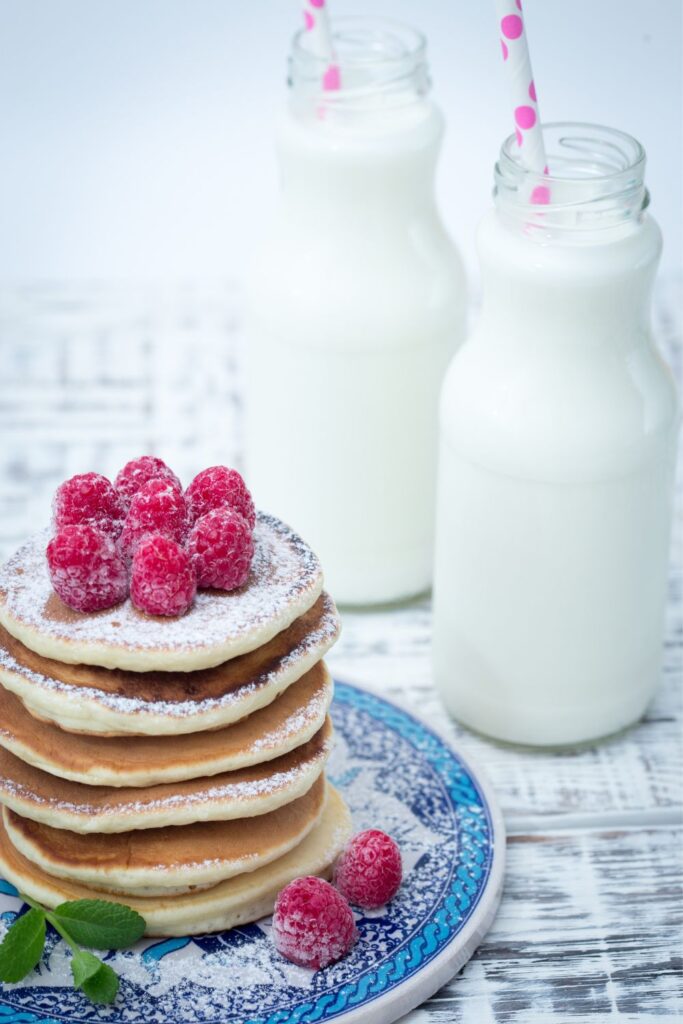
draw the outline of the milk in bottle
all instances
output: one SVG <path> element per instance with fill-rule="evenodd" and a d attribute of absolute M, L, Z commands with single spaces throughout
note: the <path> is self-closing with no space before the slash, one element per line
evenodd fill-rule
<path fill-rule="evenodd" d="M 671 377 L 652 344 L 649 323 L 650 292 L 661 248 L 660 230 L 647 211 L 643 148 L 626 134 L 590 125 L 564 124 L 544 126 L 550 177 L 522 169 L 514 137 L 504 144 L 496 170 L 495 209 L 484 219 L 479 236 L 484 303 L 477 328 L 452 361 L 441 395 L 441 434 L 434 598 L 434 671 L 446 705 L 458 720 L 490 736 L 524 744 L 557 745 L 586 741 L 621 729 L 642 715 L 658 683 L 665 600 L 678 406 Z"/>
<path fill-rule="evenodd" d="M 464 331 L 465 287 L 460 260 L 441 223 L 434 199 L 434 174 L 443 128 L 442 117 L 430 98 L 424 39 L 416 32 L 391 23 L 362 18 L 339 20 L 333 34 L 341 87 L 331 92 L 320 88 L 326 62 L 308 49 L 306 32 L 295 36 L 290 63 L 290 99 L 278 136 L 282 194 L 277 220 L 255 263 L 248 295 L 247 408 L 247 475 L 259 505 L 296 524 L 322 558 L 330 588 L 341 602 L 363 603 L 398 599 L 426 589 L 431 579 L 438 394 L 443 373 Z"/>

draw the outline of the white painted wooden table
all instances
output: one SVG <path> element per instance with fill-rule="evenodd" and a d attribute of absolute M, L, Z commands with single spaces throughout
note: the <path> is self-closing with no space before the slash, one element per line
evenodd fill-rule
<path fill-rule="evenodd" d="M 679 499 L 661 689 L 641 724 L 625 734 L 589 749 L 553 754 L 503 749 L 448 724 L 453 737 L 486 768 L 496 788 L 509 830 L 507 885 L 497 921 L 473 960 L 433 999 L 405 1019 L 412 1024 L 577 1022 L 683 1020 L 681 859 L 683 834 L 681 811 L 681 664 L 683 648 L 680 503 Z M 4 558 L 28 532 L 47 521 L 53 489 L 68 475 L 93 468 L 112 475 L 128 458 L 147 451 L 160 454 L 186 481 L 201 467 L 221 461 L 239 465 L 241 448 L 240 303 L 231 287 L 176 287 L 165 291 L 117 286 L 34 286 L 0 290 L 0 555 Z M 448 722 L 432 686 L 429 657 L 431 618 L 428 597 L 397 607 L 344 614 L 344 635 L 329 661 L 338 676 L 370 685 L 401 699 L 443 728 Z M 680 282 L 666 280 L 657 290 L 656 329 L 659 343 L 681 381 Z"/>

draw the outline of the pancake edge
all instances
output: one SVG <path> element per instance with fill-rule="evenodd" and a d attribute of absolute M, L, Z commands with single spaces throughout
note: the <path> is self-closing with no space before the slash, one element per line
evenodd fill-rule
<path fill-rule="evenodd" d="M 0 721 L 0 745 L 25 762 L 36 768 L 54 776 L 87 785 L 106 786 L 114 788 L 144 786 L 183 781 L 199 777 L 208 777 L 221 773 L 268 762 L 286 754 L 307 742 L 322 726 L 331 706 L 334 690 L 333 678 L 322 660 L 313 665 L 308 671 L 312 671 L 320 663 L 324 673 L 324 698 L 320 705 L 320 713 L 310 719 L 302 729 L 289 735 L 286 743 L 279 747 L 266 750 L 253 748 L 250 755 L 245 755 L 239 761 L 235 755 L 231 761 L 219 758 L 195 763 L 195 768 L 179 768 L 153 772 L 141 767 L 138 771 L 117 772 L 113 769 L 90 767 L 83 771 L 77 771 L 48 760 L 21 741 L 16 741 Z M 303 679 L 304 674 L 298 679 L 294 680 L 276 694 L 272 701 L 255 711 L 268 707 L 287 689 Z M 147 734 L 128 734 L 132 738 L 149 738 Z M 46 724 L 56 729 L 61 728 L 51 720 L 45 720 Z M 227 730 L 242 720 L 221 727 Z M 168 733 L 158 738 L 173 739 Z M 176 735 L 193 735 L 192 732 Z M 68 743 L 68 733 L 63 737 Z M 27 711 L 31 713 L 22 700 Z"/>
<path fill-rule="evenodd" d="M 149 937 L 186 936 L 224 930 L 258 920 L 272 912 L 278 892 L 293 879 L 303 874 L 329 877 L 335 860 L 352 834 L 351 816 L 344 800 L 334 787 L 330 785 L 330 791 L 321 821 L 300 844 L 283 857 L 251 873 L 235 877 L 210 888 L 193 893 L 164 899 L 154 898 L 117 898 L 113 893 L 111 899 L 130 906 L 142 914 L 146 923 L 145 935 Z M 0 823 L 0 870 L 4 878 L 22 892 L 51 909 L 68 899 L 97 898 L 97 891 L 55 879 L 37 869 L 13 850 Z"/>
<path fill-rule="evenodd" d="M 327 782 L 322 775 L 323 782 L 319 806 L 300 832 L 279 845 L 274 845 L 265 856 L 228 861 L 218 864 L 214 861 L 180 867 L 116 868 L 112 870 L 74 867 L 45 857 L 42 850 L 20 832 L 10 820 L 8 807 L 2 807 L 2 819 L 5 831 L 13 847 L 28 861 L 52 877 L 66 879 L 106 893 L 144 897 L 152 894 L 162 896 L 188 892 L 198 887 L 208 888 L 237 875 L 249 873 L 283 856 L 300 843 L 322 818 L 329 795 Z"/>
<path fill-rule="evenodd" d="M 139 811 L 129 810 L 112 811 L 106 807 L 84 804 L 76 811 L 77 805 L 66 800 L 56 803 L 32 801 L 30 791 L 22 800 L 18 785 L 0 775 L 0 803 L 8 807 L 20 816 L 57 828 L 62 828 L 82 834 L 126 832 L 141 829 L 183 825 L 205 821 L 227 820 L 259 816 L 293 801 L 307 792 L 323 771 L 333 746 L 333 729 L 329 714 L 323 726 L 325 731 L 320 749 L 289 772 L 290 779 L 272 792 L 260 793 L 242 798 L 218 797 L 197 798 L 177 807 L 172 796 L 164 802 L 160 799 L 150 807 Z"/>
<path fill-rule="evenodd" d="M 210 707 L 182 714 L 151 710 L 164 702 L 147 702 L 149 709 L 142 706 L 124 712 L 115 706 L 125 703 L 125 698 L 110 695 L 94 687 L 75 686 L 44 677 L 45 682 L 40 682 L 30 670 L 22 671 L 21 665 L 16 670 L 0 664 L 0 684 L 18 697 L 33 716 L 56 725 L 64 731 L 105 736 L 146 735 L 178 735 L 221 728 L 235 723 L 266 706 L 324 658 L 338 638 L 340 630 L 339 616 L 332 601 L 332 616 L 336 617 L 337 627 L 333 632 L 323 631 L 318 641 L 295 660 L 288 656 L 270 679 L 258 686 L 246 682 L 241 697 L 235 697 L 237 690 L 222 698 L 213 698 L 205 701 Z M 69 707 L 71 714 L 64 715 L 65 707 Z"/>
<path fill-rule="evenodd" d="M 157 671 L 190 672 L 214 667 L 262 646 L 290 625 L 313 605 L 323 591 L 323 579 L 321 570 L 316 579 L 291 600 L 279 615 L 273 617 L 266 626 L 246 632 L 242 637 L 206 647 L 180 648 L 140 648 L 136 650 L 125 646 L 108 646 L 92 641 L 79 641 L 51 636 L 15 617 L 8 607 L 4 595 L 0 596 L 0 623 L 13 636 L 36 654 L 67 664 L 87 664 L 100 667 L 140 672 Z"/>

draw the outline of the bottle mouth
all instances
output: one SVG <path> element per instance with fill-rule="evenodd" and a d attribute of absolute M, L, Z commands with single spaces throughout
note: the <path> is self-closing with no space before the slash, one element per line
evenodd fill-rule
<path fill-rule="evenodd" d="M 522 162 L 523 155 L 516 133 L 504 140 L 494 171 L 495 184 L 494 193 L 497 205 L 508 214 L 523 219 L 527 224 L 558 228 L 597 229 L 637 218 L 650 202 L 644 183 L 646 156 L 644 148 L 635 138 L 619 130 L 586 123 L 555 122 L 542 125 L 548 172 L 527 169 Z"/>
<path fill-rule="evenodd" d="M 407 103 L 427 93 L 430 87 L 426 53 L 426 38 L 418 31 L 395 20 L 369 17 L 343 17 L 332 21 L 331 33 L 335 56 L 334 65 L 338 71 L 339 88 L 324 90 L 323 81 L 331 62 L 316 53 L 311 43 L 311 33 L 304 28 L 294 35 L 289 62 L 289 85 L 294 97 L 322 99 L 326 106 L 339 109 Z"/>

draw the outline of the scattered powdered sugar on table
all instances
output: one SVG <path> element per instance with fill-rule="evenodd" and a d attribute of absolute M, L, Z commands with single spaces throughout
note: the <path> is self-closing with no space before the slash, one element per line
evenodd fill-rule
<path fill-rule="evenodd" d="M 13 618 L 48 635 L 67 640 L 100 644 L 115 648 L 174 650 L 221 645 L 253 633 L 281 619 L 292 605 L 300 607 L 305 595 L 310 595 L 309 607 L 322 587 L 322 570 L 317 557 L 297 534 L 275 517 L 259 512 L 254 532 L 255 551 L 249 579 L 245 586 L 231 593 L 200 590 L 191 609 L 185 615 L 166 619 L 146 616 L 135 609 L 130 600 L 99 613 L 58 615 L 49 613 L 57 600 L 50 582 L 45 555 L 50 533 L 47 529 L 31 537 L 0 570 L 0 590 L 6 593 L 6 608 Z"/>

